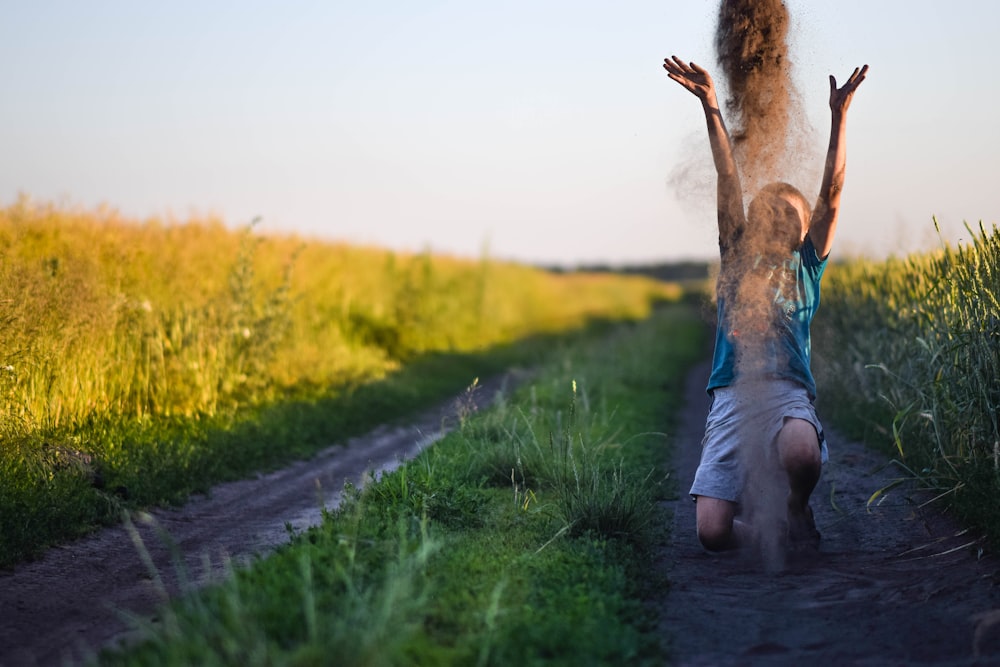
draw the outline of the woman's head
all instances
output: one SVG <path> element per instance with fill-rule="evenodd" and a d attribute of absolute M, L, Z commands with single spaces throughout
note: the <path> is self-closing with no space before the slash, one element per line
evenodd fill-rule
<path fill-rule="evenodd" d="M 748 209 L 748 221 L 755 232 L 771 240 L 781 248 L 796 249 L 804 239 L 808 228 L 811 214 L 808 202 L 802 193 L 792 185 L 782 182 L 774 182 L 761 189 L 751 202 Z"/>

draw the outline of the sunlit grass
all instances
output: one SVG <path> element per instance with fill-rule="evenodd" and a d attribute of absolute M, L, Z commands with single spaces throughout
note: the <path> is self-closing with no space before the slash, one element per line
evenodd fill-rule
<path fill-rule="evenodd" d="M 345 503 L 273 556 L 237 573 L 223 584 L 179 601 L 163 613 L 160 628 L 150 627 L 149 641 L 129 651 L 103 654 L 102 664 L 143 665 L 229 664 L 446 665 L 663 665 L 655 619 L 643 599 L 665 583 L 648 570 L 650 540 L 662 540 L 665 518 L 653 499 L 663 494 L 672 426 L 688 366 L 705 354 L 705 327 L 688 307 L 674 306 L 638 324 L 618 326 L 613 336 L 578 338 L 549 355 L 536 377 L 514 392 L 503 395 L 491 410 L 466 414 L 456 430 L 411 461 L 360 489 L 348 490 Z"/>
<path fill-rule="evenodd" d="M 1000 407 L 1000 233 L 982 227 L 970 230 L 971 241 L 954 247 L 946 245 L 938 251 L 880 262 L 858 261 L 829 267 L 815 347 L 822 391 L 831 409 L 843 417 L 861 418 L 860 428 L 894 454 L 912 473 L 956 502 L 958 510 L 1000 540 L 1000 429 L 997 424 Z"/>
<path fill-rule="evenodd" d="M 646 317 L 655 301 L 677 299 L 680 289 L 650 280 L 603 275 L 558 275 L 485 257 L 476 260 L 403 253 L 259 233 L 252 225 L 234 231 L 217 220 L 126 220 L 111 209 L 85 210 L 35 203 L 26 197 L 0 210 L 0 528 L 0 564 L 25 556 L 42 545 L 116 518 L 120 507 L 173 501 L 217 481 L 306 454 L 357 429 L 389 419 L 461 387 L 478 374 L 500 368 L 500 355 L 517 356 L 512 345 L 529 337 L 574 331 L 597 319 L 626 320 Z M 392 378 L 396 384 L 375 391 L 372 383 Z"/>

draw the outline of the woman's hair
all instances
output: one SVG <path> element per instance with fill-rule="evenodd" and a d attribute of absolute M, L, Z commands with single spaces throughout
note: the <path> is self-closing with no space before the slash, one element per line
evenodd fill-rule
<path fill-rule="evenodd" d="M 750 203 L 747 214 L 751 235 L 755 240 L 751 242 L 752 246 L 760 251 L 774 243 L 778 243 L 778 247 L 785 247 L 786 242 L 794 247 L 799 245 L 802 228 L 808 228 L 810 213 L 808 202 L 799 190 L 790 184 L 782 182 L 774 182 L 763 187 Z M 793 200 L 802 203 L 801 212 L 792 204 Z"/>
<path fill-rule="evenodd" d="M 797 188 L 786 182 L 776 181 L 764 186 L 753 200 L 755 201 L 763 196 L 768 198 L 773 197 L 789 198 L 798 200 L 802 205 L 802 209 L 806 218 L 804 222 L 807 228 L 810 222 L 809 218 L 811 210 L 811 206 L 805 196 Z"/>

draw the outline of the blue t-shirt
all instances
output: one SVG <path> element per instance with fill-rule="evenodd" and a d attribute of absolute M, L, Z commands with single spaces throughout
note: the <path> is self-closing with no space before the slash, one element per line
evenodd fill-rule
<path fill-rule="evenodd" d="M 792 380 L 804 386 L 811 398 L 815 398 L 816 388 L 810 367 L 811 347 L 810 325 L 820 301 L 820 283 L 826 264 L 826 259 L 820 259 L 808 234 L 802 246 L 779 266 L 762 267 L 769 273 L 785 277 L 780 287 L 774 289 L 772 308 L 775 314 L 772 334 L 756 344 L 753 366 L 738 362 L 743 337 L 733 328 L 730 300 L 722 289 L 718 295 L 718 322 L 712 371 L 707 388 L 709 392 L 716 388 L 732 385 L 738 375 L 750 377 L 774 377 Z M 722 272 L 727 269 L 724 258 Z"/>

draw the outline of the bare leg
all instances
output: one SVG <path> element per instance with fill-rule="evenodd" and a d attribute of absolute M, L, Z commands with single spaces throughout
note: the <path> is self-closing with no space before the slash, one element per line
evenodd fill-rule
<path fill-rule="evenodd" d="M 809 499 L 820 477 L 822 463 L 818 435 L 813 425 L 806 420 L 790 418 L 785 421 L 777 439 L 779 460 L 788 477 L 789 488 L 788 505 L 789 535 L 793 542 L 805 541 L 819 543 L 819 534 L 815 528 L 809 503 Z"/>
<path fill-rule="evenodd" d="M 699 540 L 704 547 L 711 551 L 722 551 L 737 548 L 747 542 L 748 530 L 747 525 L 735 518 L 737 505 L 731 501 L 705 496 L 697 496 L 696 513 L 697 532 Z"/>

